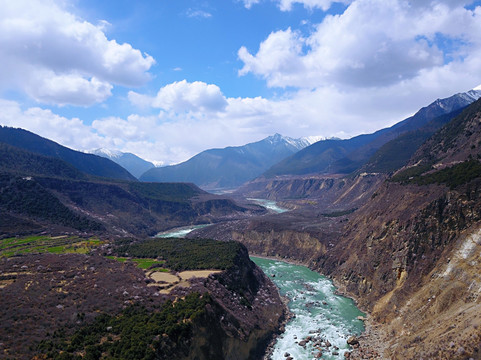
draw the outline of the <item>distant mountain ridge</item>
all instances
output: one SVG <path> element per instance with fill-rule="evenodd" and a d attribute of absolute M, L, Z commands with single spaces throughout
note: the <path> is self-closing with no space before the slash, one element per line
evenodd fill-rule
<path fill-rule="evenodd" d="M 38 154 L 55 158 L 60 159 L 70 164 L 78 170 L 90 175 L 115 179 L 120 180 L 125 180 L 136 181 L 137 179 L 124 168 L 110 160 L 93 154 L 86 154 L 82 152 L 76 151 L 61 145 L 51 140 L 42 137 L 26 130 L 18 128 L 0 126 L 0 142 Z"/>
<path fill-rule="evenodd" d="M 113 161 L 121 166 L 127 170 L 138 179 L 143 173 L 156 166 L 154 164 L 141 158 L 136 155 L 131 153 L 127 153 L 115 150 L 108 149 L 101 148 L 90 151 L 90 153 L 109 159 Z"/>
<path fill-rule="evenodd" d="M 263 174 L 266 178 L 282 175 L 304 175 L 312 173 L 325 174 L 348 174 L 358 169 L 368 161 L 373 154 L 385 144 L 403 134 L 419 129 L 427 124 L 436 117 L 444 115 L 465 107 L 481 97 L 481 90 L 471 90 L 464 93 L 460 93 L 444 99 L 439 99 L 421 109 L 414 115 L 388 128 L 382 129 L 370 134 L 361 135 L 345 140 L 328 139 L 320 141 L 303 149 L 278 163 L 274 165 Z"/>
<path fill-rule="evenodd" d="M 175 165 L 150 169 L 140 177 L 140 181 L 163 182 L 191 182 L 205 189 L 228 188 L 235 188 L 247 181 L 255 178 L 274 164 L 308 146 L 320 138 L 314 137 L 295 139 L 276 134 L 260 141 L 241 146 L 206 150 L 193 157 L 185 162 Z"/>

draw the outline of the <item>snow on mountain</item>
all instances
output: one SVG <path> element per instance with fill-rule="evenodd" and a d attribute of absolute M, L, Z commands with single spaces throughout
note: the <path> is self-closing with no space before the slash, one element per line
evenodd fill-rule
<path fill-rule="evenodd" d="M 296 149 L 300 150 L 324 138 L 319 136 L 312 136 L 297 138 L 297 139 L 281 135 L 277 133 L 269 137 L 264 140 L 272 144 L 276 144 L 284 142 L 286 144 L 290 145 Z"/>
<path fill-rule="evenodd" d="M 118 150 L 114 150 L 105 148 L 99 148 L 88 152 L 99 156 L 105 157 L 110 159 L 117 158 L 121 157 L 123 153 L 122 152 Z"/>
<path fill-rule="evenodd" d="M 93 150 L 89 152 L 91 153 L 109 159 L 115 162 L 123 167 L 127 170 L 133 175 L 138 178 L 145 172 L 156 165 L 143 159 L 131 153 L 126 153 L 116 150 L 109 149 L 103 148 Z"/>

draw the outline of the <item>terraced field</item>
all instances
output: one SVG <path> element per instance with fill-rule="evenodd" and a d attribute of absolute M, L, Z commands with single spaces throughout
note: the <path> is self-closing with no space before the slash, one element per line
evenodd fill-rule
<path fill-rule="evenodd" d="M 83 238 L 76 236 L 59 236 L 55 237 L 47 236 L 31 236 L 27 237 L 18 237 L 8 238 L 0 240 L 0 257 L 9 257 L 18 255 L 48 253 L 59 254 L 72 253 L 85 254 L 90 252 L 91 250 L 100 246 L 106 242 L 94 237 L 88 238 Z"/>

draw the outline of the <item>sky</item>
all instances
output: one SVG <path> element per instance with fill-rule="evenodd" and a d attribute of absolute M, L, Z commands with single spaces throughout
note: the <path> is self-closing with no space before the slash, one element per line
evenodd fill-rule
<path fill-rule="evenodd" d="M 130 152 L 161 166 L 181 162 L 206 149 L 244 145 L 277 133 L 294 138 L 314 136 L 347 138 L 389 126 L 409 116 L 438 98 L 443 98 L 478 87 L 481 83 L 481 1 L 452 0 L 145 0 L 0 0 L 0 124 L 26 129 L 76 150 L 87 151 L 100 148 Z"/>

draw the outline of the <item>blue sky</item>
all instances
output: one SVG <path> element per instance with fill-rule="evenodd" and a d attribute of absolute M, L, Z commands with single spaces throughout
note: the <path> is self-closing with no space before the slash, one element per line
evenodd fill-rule
<path fill-rule="evenodd" d="M 86 150 L 102 147 L 130 152 L 162 165 L 183 161 L 205 149 L 243 144 L 264 138 L 277 132 L 290 137 L 317 136 L 343 138 L 374 131 L 403 119 L 436 99 L 471 89 L 481 84 L 481 1 L 445 0 L 228 0 L 206 1 L 176 0 L 111 1 L 75 0 L 0 0 L 0 108 L 0 124 L 25 128 L 75 149 Z"/>

